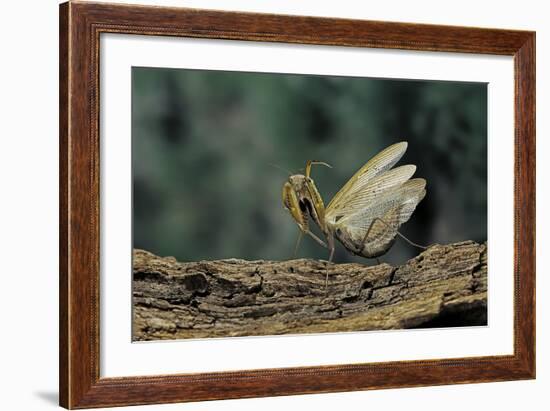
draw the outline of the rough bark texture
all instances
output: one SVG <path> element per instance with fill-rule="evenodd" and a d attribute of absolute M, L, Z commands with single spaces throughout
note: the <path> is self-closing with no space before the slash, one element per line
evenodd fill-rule
<path fill-rule="evenodd" d="M 372 266 L 358 264 L 328 264 L 329 282 L 325 291 L 326 262 L 306 259 L 283 261 L 248 261 L 236 259 L 182 263 L 171 257 L 162 258 L 143 250 L 134 250 L 133 291 L 133 340 L 145 340 L 328 332 L 450 326 L 485 325 L 487 301 L 487 245 L 469 241 L 447 245 L 434 245 L 403 265 L 395 268 L 387 264 Z"/>

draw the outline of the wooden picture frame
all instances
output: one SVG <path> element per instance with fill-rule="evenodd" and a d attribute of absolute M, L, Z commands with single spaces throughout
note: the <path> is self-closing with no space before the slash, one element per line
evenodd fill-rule
<path fill-rule="evenodd" d="M 83 408 L 314 393 L 527 379 L 535 378 L 535 32 L 322 18 L 226 12 L 176 8 L 68 2 L 60 5 L 60 363 L 60 404 L 67 408 Z M 99 231 L 99 53 L 101 33 L 123 33 L 127 34 L 259 41 L 446 52 L 476 53 L 513 56 L 515 77 L 514 280 L 514 354 L 508 355 L 453 359 L 405 361 L 376 363 L 168 375 L 149 377 L 100 378 L 99 361 Z"/>

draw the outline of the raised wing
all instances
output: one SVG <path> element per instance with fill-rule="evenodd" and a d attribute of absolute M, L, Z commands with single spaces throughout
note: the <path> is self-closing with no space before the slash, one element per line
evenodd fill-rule
<path fill-rule="evenodd" d="M 341 218 L 358 212 L 365 208 L 369 207 L 382 196 L 384 196 L 394 188 L 400 186 L 411 178 L 416 170 L 416 166 L 412 165 L 405 165 L 379 174 L 363 184 L 358 184 L 351 189 L 348 196 L 347 194 L 344 198 L 325 212 L 327 222 L 334 224 Z"/>
<path fill-rule="evenodd" d="M 337 222 L 336 226 L 348 225 L 363 230 L 367 230 L 375 217 L 381 217 L 390 209 L 403 205 L 409 205 L 403 209 L 403 214 L 400 218 L 401 224 L 407 221 L 416 206 L 424 197 L 426 192 L 425 188 L 426 184 L 425 180 L 421 178 L 416 178 L 408 181 L 401 185 L 389 190 L 368 206 L 364 207 L 360 211 L 342 218 Z"/>
<path fill-rule="evenodd" d="M 406 151 L 408 144 L 407 142 L 401 142 L 392 145 L 383 150 L 370 160 L 356 172 L 332 199 L 326 208 L 327 215 L 330 215 L 340 208 L 357 192 L 363 188 L 368 182 L 378 175 L 390 169 L 396 164 Z"/>
<path fill-rule="evenodd" d="M 397 185 L 383 193 L 374 201 L 356 213 L 345 216 L 340 219 L 333 225 L 336 235 L 345 247 L 356 253 L 369 257 L 373 257 L 383 254 L 391 245 L 400 226 L 408 220 L 414 211 L 417 205 L 424 197 L 426 193 L 425 187 L 426 180 L 418 178 L 407 181 L 401 185 Z"/>

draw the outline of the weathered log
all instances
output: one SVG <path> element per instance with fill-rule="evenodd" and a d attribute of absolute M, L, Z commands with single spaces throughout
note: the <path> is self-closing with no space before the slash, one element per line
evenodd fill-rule
<path fill-rule="evenodd" d="M 134 250 L 133 285 L 133 337 L 134 341 L 145 340 L 330 332 L 413 328 L 424 327 L 485 325 L 487 320 L 487 245 L 469 241 L 447 245 L 434 245 L 403 265 L 395 268 L 387 264 L 372 266 L 358 264 L 328 264 L 329 282 L 325 290 L 326 262 L 307 259 L 283 261 L 247 261 L 238 259 L 192 262 L 179 262 L 172 257 L 162 258 L 143 250 Z"/>

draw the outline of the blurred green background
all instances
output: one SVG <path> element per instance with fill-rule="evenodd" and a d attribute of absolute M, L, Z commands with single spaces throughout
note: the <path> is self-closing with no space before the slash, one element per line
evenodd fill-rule
<path fill-rule="evenodd" d="M 444 243 L 466 240 L 485 241 L 487 237 L 487 87 L 485 83 L 442 82 L 214 71 L 133 67 L 132 72 L 133 245 L 162 256 L 173 256 L 182 261 L 229 258 L 262 259 L 291 259 L 299 229 L 281 203 L 281 189 L 288 175 L 270 164 L 301 173 L 307 159 L 324 160 L 335 168 L 314 167 L 312 175 L 326 204 L 355 171 L 379 151 L 393 143 L 404 140 L 409 142 L 409 149 L 399 164 L 417 164 L 416 176 L 427 179 L 427 194 L 401 232 L 419 244 Z M 418 253 L 416 249 L 398 239 L 392 249 L 381 260 L 398 265 Z M 326 259 L 329 253 L 310 239 L 305 237 L 296 256 Z M 350 254 L 337 242 L 335 262 L 368 261 Z"/>

